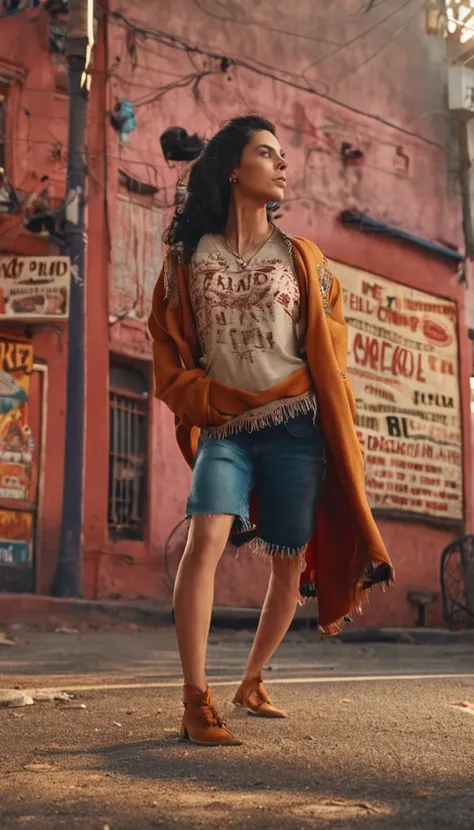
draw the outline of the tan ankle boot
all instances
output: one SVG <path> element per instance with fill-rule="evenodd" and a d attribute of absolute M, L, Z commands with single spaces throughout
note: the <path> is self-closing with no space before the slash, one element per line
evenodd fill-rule
<path fill-rule="evenodd" d="M 227 728 L 224 721 L 213 706 L 211 692 L 209 688 L 204 692 L 189 684 L 185 684 L 183 688 L 183 701 L 185 708 L 182 724 L 181 737 L 190 740 L 194 743 L 209 746 L 216 746 L 229 745 L 236 746 L 241 745 L 241 741 L 236 738 Z"/>
<path fill-rule="evenodd" d="M 289 716 L 282 710 L 280 710 L 273 705 L 264 687 L 261 675 L 243 682 L 239 688 L 233 700 L 234 705 L 245 706 L 250 714 L 261 717 L 272 718 L 286 718 Z"/>

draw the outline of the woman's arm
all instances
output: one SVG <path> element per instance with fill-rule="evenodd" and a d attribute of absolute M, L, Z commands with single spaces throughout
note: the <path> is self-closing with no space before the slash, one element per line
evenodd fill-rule
<path fill-rule="evenodd" d="M 210 422 L 209 399 L 210 379 L 205 376 L 204 370 L 197 368 L 188 370 L 184 367 L 175 342 L 169 333 L 166 321 L 166 310 L 168 302 L 165 298 L 164 271 L 162 271 L 154 290 L 151 314 L 149 318 L 149 328 L 153 341 L 153 361 L 156 397 L 165 403 L 176 416 L 187 426 L 206 427 Z"/>

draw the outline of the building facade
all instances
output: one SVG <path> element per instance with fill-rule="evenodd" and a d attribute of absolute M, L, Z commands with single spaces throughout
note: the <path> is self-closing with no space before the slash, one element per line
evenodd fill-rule
<path fill-rule="evenodd" d="M 468 334 L 474 319 L 470 272 L 463 262 L 462 210 L 456 128 L 446 113 L 446 56 L 443 38 L 427 38 L 420 8 L 376 10 L 357 16 L 352 2 L 343 3 L 337 13 L 304 1 L 292 13 L 282 1 L 229 7 L 229 14 L 215 1 L 163 0 L 158 21 L 151 5 L 113 4 L 100 11 L 91 80 L 88 139 L 87 406 L 83 588 L 85 597 L 142 596 L 168 600 L 185 530 L 182 522 L 190 475 L 175 446 L 173 416 L 153 396 L 151 344 L 146 325 L 154 285 L 163 260 L 162 236 L 193 149 L 233 115 L 258 111 L 273 120 L 290 164 L 287 197 L 275 219 L 285 231 L 313 239 L 325 253 L 344 288 L 350 335 L 349 366 L 359 404 L 358 430 L 366 460 L 368 495 L 397 572 L 397 585 L 366 608 L 361 624 L 400 625 L 413 624 L 416 613 L 406 597 L 411 589 L 439 590 L 439 560 L 445 544 L 472 526 L 472 433 L 470 407 L 471 346 Z M 5 167 L 14 186 L 28 193 L 47 174 L 54 199 L 64 191 L 67 101 L 61 40 L 62 18 L 34 6 L 0 18 L 11 45 L 0 54 L 2 73 L 10 72 L 6 96 Z M 35 580 L 28 590 L 50 593 L 58 546 L 64 433 L 66 325 L 49 321 L 31 326 L 0 321 L 1 340 L 17 332 L 31 343 L 42 381 L 48 375 L 48 391 L 30 397 L 45 400 L 38 428 L 44 438 L 37 463 L 36 541 L 31 560 Z M 268 567 L 244 552 L 236 559 L 229 550 L 219 568 L 215 601 L 232 605 L 255 605 L 263 598 Z M 0 217 L 0 252 L 61 256 L 60 240 L 28 231 L 13 216 Z M 441 622 L 440 600 L 429 609 L 428 623 Z M 159 138 L 173 127 L 174 143 L 163 145 Z"/>
<path fill-rule="evenodd" d="M 57 59 L 49 16 L 33 4 L 17 11 L 5 2 L 0 23 L 0 260 L 1 281 L 0 320 L 1 449 L 0 474 L 0 589 L 29 592 L 48 590 L 53 577 L 58 546 L 61 509 L 60 499 L 64 445 L 64 425 L 69 267 L 60 238 L 56 234 L 57 207 L 61 204 L 64 195 L 68 102 L 65 68 Z"/>

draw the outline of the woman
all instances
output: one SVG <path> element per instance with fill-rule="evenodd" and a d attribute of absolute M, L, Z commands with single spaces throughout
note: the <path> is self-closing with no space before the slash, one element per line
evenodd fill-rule
<path fill-rule="evenodd" d="M 268 221 L 267 205 L 284 198 L 288 165 L 272 124 L 260 116 L 236 117 L 211 139 L 191 169 L 186 200 L 177 210 L 164 238 L 169 248 L 155 291 L 149 324 L 153 339 L 156 394 L 176 415 L 178 443 L 194 474 L 186 513 L 192 518 L 187 544 L 178 571 L 174 595 L 174 612 L 184 679 L 182 736 L 200 744 L 240 744 L 214 708 L 205 673 L 205 658 L 213 600 L 215 569 L 231 534 L 233 542 L 249 542 L 272 562 L 269 586 L 246 672 L 233 701 L 259 717 L 287 717 L 271 703 L 262 683 L 261 671 L 280 643 L 294 616 L 299 594 L 318 595 L 319 624 L 324 633 L 334 633 L 372 585 L 392 580 L 390 561 L 365 499 L 363 464 L 354 425 L 355 403 L 346 373 L 347 331 L 342 312 L 342 290 L 314 243 L 285 235 Z"/>

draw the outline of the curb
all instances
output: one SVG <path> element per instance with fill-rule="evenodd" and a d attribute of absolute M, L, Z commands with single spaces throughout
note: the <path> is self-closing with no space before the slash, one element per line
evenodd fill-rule
<path fill-rule="evenodd" d="M 0 593 L 0 625 L 8 626 L 18 624 L 32 625 L 44 631 L 53 630 L 58 627 L 89 627 L 93 629 L 105 626 L 115 628 L 124 628 L 128 626 L 152 629 L 173 626 L 173 609 L 170 603 L 151 601 L 89 600 L 74 598 L 59 598 L 40 595 Z M 218 606 L 213 609 L 211 626 L 220 629 L 257 629 L 261 609 L 250 608 Z M 292 624 L 292 629 L 317 628 L 314 613 L 299 608 Z"/>
<path fill-rule="evenodd" d="M 58 627 L 108 628 L 121 630 L 154 629 L 173 626 L 173 611 L 170 603 L 138 601 L 67 599 L 38 595 L 6 593 L 0 593 L 0 625 L 8 626 L 14 624 L 32 625 L 44 631 L 54 630 Z M 461 631 L 452 631 L 440 628 L 418 628 L 410 627 L 384 628 L 380 627 L 354 628 L 347 626 L 336 639 L 346 644 L 392 643 L 422 645 L 474 644 L 474 628 Z M 237 630 L 245 629 L 253 631 L 257 628 L 261 609 L 255 608 L 217 606 L 212 611 L 211 628 Z M 292 630 L 316 630 L 316 620 L 313 608 L 298 608 L 291 626 Z"/>
<path fill-rule="evenodd" d="M 223 629 L 231 629 L 233 630 L 244 629 L 256 630 L 260 617 L 261 609 L 257 608 L 234 607 L 228 606 L 217 606 L 213 609 L 211 621 L 211 627 Z M 317 629 L 316 617 L 313 608 L 308 609 L 298 608 L 289 630 Z"/>
<path fill-rule="evenodd" d="M 61 626 L 81 625 L 90 627 L 131 625 L 140 627 L 153 628 L 172 625 L 172 606 L 165 603 L 139 603 L 104 600 L 65 599 L 38 595 L 0 593 L 0 624 L 8 625 L 21 623 L 34 625 L 45 631 Z"/>
<path fill-rule="evenodd" d="M 346 629 L 339 635 L 339 639 L 345 643 L 361 644 L 372 643 L 390 643 L 422 645 L 443 645 L 469 643 L 474 644 L 474 629 L 458 631 L 451 631 L 447 629 L 433 628 L 411 628 L 407 627 L 393 628 L 385 628 L 369 627 L 371 628 Z"/>

